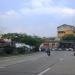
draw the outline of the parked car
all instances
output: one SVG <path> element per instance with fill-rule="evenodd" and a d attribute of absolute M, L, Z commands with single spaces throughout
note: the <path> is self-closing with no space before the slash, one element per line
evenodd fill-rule
<path fill-rule="evenodd" d="M 61 48 L 56 49 L 59 51 L 60 51 L 64 50 Z"/>
<path fill-rule="evenodd" d="M 66 48 L 66 51 L 73 51 L 73 48 Z"/>
<path fill-rule="evenodd" d="M 51 51 L 56 51 L 58 49 L 56 48 L 52 48 Z"/>
<path fill-rule="evenodd" d="M 73 51 L 73 48 L 69 48 L 69 51 Z"/>

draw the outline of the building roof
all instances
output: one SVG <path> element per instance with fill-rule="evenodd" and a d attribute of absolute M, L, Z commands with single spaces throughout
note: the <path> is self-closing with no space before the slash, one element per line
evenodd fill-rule
<path fill-rule="evenodd" d="M 64 27 L 62 26 L 67 26 L 75 28 L 75 26 L 64 24 L 59 26 L 56 28 Z"/>
<path fill-rule="evenodd" d="M 57 37 L 51 37 L 46 39 L 45 38 L 45 42 L 48 42 L 46 43 L 51 42 L 59 42 L 61 40 Z"/>

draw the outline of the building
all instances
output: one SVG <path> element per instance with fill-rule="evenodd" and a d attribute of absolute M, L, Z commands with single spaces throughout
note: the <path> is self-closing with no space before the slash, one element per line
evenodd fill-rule
<path fill-rule="evenodd" d="M 47 39 L 46 42 L 47 43 L 49 43 L 49 47 L 52 48 L 58 48 L 59 44 L 59 39 L 56 38 L 58 37 L 51 37 Z"/>
<path fill-rule="evenodd" d="M 59 44 L 59 39 L 56 38 L 58 37 L 49 37 L 51 38 L 46 38 L 44 43 L 41 44 L 40 47 L 41 48 L 44 50 L 46 48 L 52 48 L 50 49 L 54 48 L 52 49 L 58 48 Z"/>
<path fill-rule="evenodd" d="M 45 42 L 40 46 L 44 48 L 50 47 L 48 48 L 54 48 L 52 49 L 57 48 L 73 48 L 75 44 L 75 42 L 71 41 L 62 41 L 60 40 L 63 36 L 68 35 L 74 35 L 75 37 L 75 27 L 70 25 L 64 24 L 62 25 L 57 27 L 57 36 L 55 37 L 45 38 Z"/>
<path fill-rule="evenodd" d="M 64 25 L 60 25 L 62 26 L 57 27 L 58 38 L 60 38 L 60 40 L 63 36 L 67 35 L 71 35 L 75 36 L 75 27 L 70 25 L 62 24 Z M 60 47 L 63 48 L 73 48 L 75 44 L 75 42 L 74 41 L 70 41 L 64 40 L 66 41 L 63 40 L 61 41 L 60 42 Z"/>
<path fill-rule="evenodd" d="M 75 37 L 75 27 L 70 25 L 63 24 L 63 25 L 57 27 L 57 29 L 58 37 L 61 38 L 65 35 L 74 35 Z"/>

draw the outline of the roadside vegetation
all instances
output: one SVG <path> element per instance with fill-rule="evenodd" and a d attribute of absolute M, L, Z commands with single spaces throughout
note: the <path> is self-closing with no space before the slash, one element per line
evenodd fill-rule
<path fill-rule="evenodd" d="M 36 36 L 31 36 L 26 34 L 16 33 L 6 33 L 8 34 L 3 34 L 2 37 L 3 39 L 8 38 L 6 39 L 11 39 L 11 42 L 8 44 L 4 43 L 0 43 L 0 55 L 7 54 L 24 54 L 27 53 L 25 54 L 35 52 L 39 51 L 39 47 L 42 42 L 44 42 L 44 39 L 40 37 Z M 16 47 L 16 43 L 19 45 L 21 46 Z M 3 45 L 4 44 L 6 45 Z"/>
<path fill-rule="evenodd" d="M 66 48 L 64 47 L 68 48 L 72 48 L 75 49 L 75 36 L 71 34 L 63 36 L 60 40 L 60 44 L 62 48 Z"/>

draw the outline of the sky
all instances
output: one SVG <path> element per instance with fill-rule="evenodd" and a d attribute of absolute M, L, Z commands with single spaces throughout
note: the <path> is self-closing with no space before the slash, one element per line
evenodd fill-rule
<path fill-rule="evenodd" d="M 75 27 L 75 0 L 0 0 L 0 32 L 3 33 L 15 33 L 13 32 L 21 33 L 25 33 L 29 35 L 35 35 L 45 37 L 52 37 L 57 36 L 57 27 L 63 24 L 65 24 L 74 25 Z"/>

